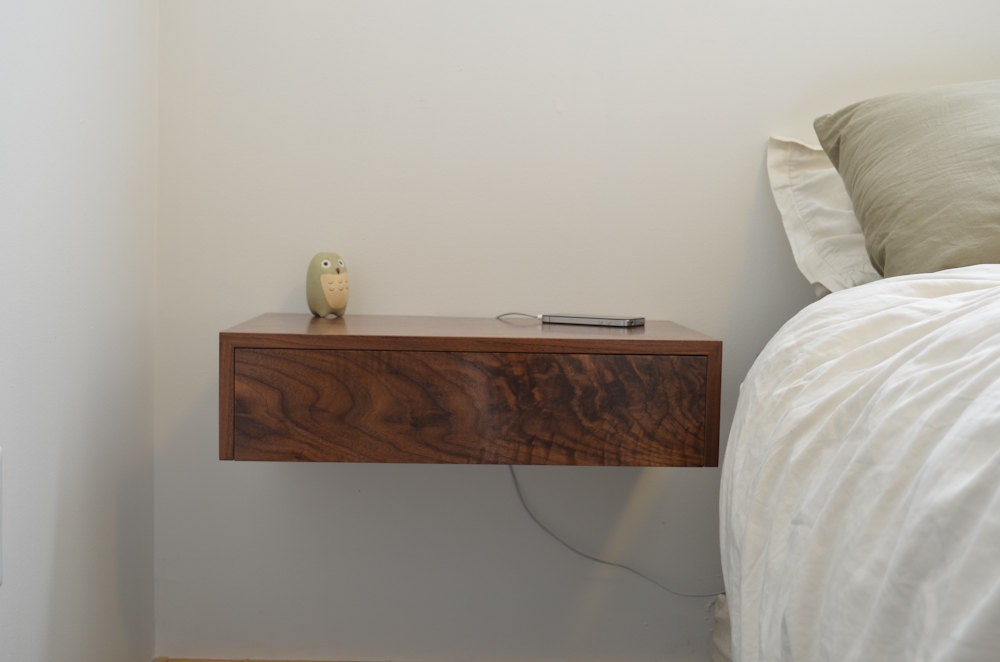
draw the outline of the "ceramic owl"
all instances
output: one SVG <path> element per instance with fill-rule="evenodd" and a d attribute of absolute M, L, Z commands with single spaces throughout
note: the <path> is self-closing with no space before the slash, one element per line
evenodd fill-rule
<path fill-rule="evenodd" d="M 307 270 L 306 285 L 306 294 L 309 307 L 314 316 L 325 317 L 331 314 L 338 316 L 343 316 L 347 306 L 349 295 L 349 277 L 347 268 L 342 258 L 336 253 L 327 252 L 316 254 L 312 259 Z"/>

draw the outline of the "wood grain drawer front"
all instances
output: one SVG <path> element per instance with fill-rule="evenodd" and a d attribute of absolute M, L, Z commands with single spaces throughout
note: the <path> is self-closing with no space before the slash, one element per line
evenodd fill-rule
<path fill-rule="evenodd" d="M 234 357 L 233 453 L 236 460 L 671 466 L 704 466 L 712 463 L 717 431 L 710 423 L 708 358 L 700 355 L 604 354 L 235 348 Z"/>

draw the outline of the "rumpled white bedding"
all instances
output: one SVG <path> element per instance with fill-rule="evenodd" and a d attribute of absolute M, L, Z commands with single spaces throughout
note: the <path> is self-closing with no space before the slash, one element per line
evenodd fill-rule
<path fill-rule="evenodd" d="M 732 621 L 734 660 L 763 661 L 1000 660 L 1000 265 L 982 265 L 929 274 L 891 278 L 832 294 L 805 309 L 785 325 L 762 352 L 744 381 L 724 461 L 721 497 L 722 562 Z"/>

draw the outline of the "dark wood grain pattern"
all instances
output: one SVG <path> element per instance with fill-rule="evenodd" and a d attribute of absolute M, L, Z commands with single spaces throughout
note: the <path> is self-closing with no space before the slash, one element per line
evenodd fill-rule
<path fill-rule="evenodd" d="M 640 334 L 600 328 L 547 330 L 539 325 L 510 325 L 494 320 L 360 317 L 338 320 L 300 319 L 307 316 L 264 316 L 220 335 L 220 458 L 243 460 L 671 466 L 717 465 L 721 343 L 671 323 L 651 323 Z"/>

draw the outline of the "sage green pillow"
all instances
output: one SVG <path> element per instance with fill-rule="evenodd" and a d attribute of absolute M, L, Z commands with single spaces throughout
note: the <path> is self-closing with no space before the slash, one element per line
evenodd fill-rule
<path fill-rule="evenodd" d="M 890 95 L 862 101 L 815 120 L 814 126 L 821 144 L 843 179 L 864 234 L 867 251 L 875 268 L 885 276 L 930 272 L 981 263 L 1000 263 L 1000 80 L 937 87 L 917 92 Z"/>

